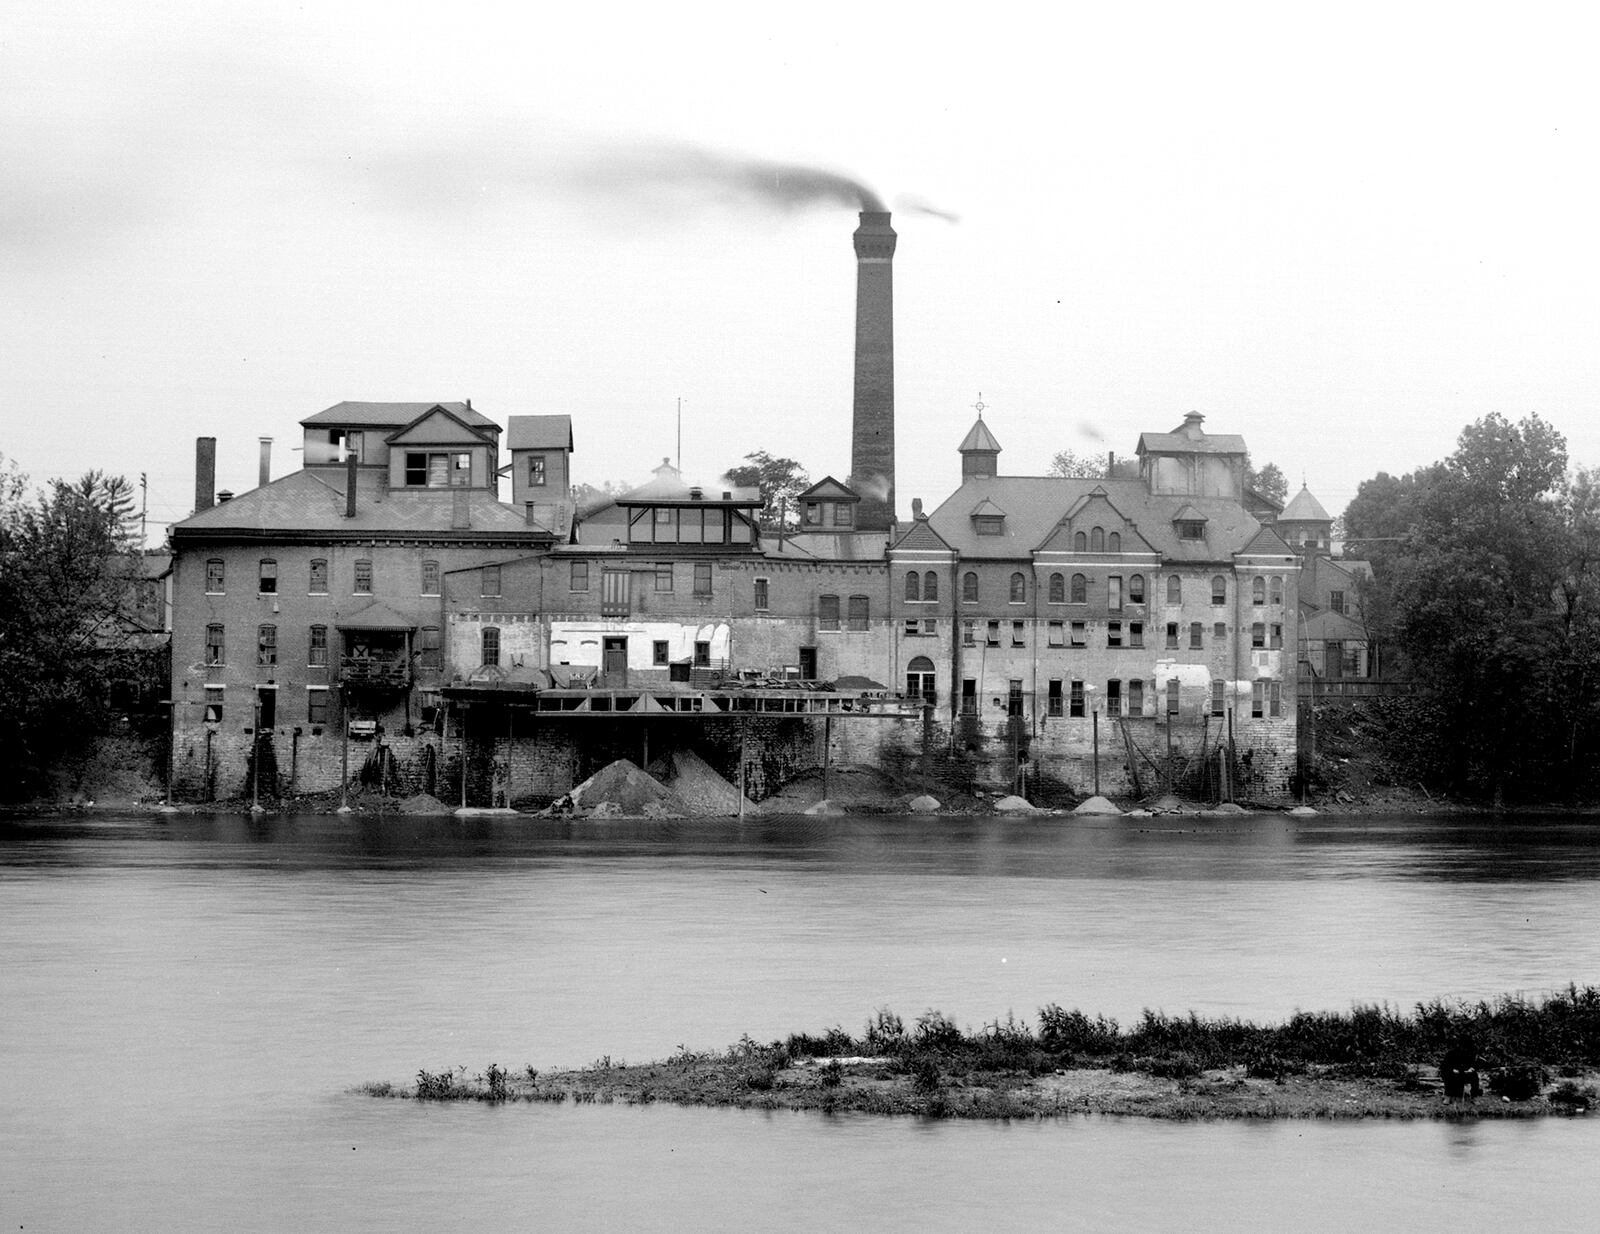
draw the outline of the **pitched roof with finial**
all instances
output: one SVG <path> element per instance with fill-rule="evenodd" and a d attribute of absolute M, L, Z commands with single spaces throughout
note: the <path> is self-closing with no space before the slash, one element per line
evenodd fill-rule
<path fill-rule="evenodd" d="M 1280 522 L 1332 522 L 1332 518 L 1304 484 L 1301 490 L 1285 507 L 1278 517 Z"/>
<path fill-rule="evenodd" d="M 958 448 L 959 452 L 977 451 L 982 452 L 1000 452 L 1002 448 L 982 419 L 981 414 Z"/>

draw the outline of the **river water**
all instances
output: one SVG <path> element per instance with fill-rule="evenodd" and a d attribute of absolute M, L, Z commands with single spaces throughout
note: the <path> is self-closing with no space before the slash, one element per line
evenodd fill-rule
<path fill-rule="evenodd" d="M 634 1061 L 841 1024 L 856 1031 L 878 1007 L 912 1018 L 933 1007 L 969 1026 L 1054 1002 L 1128 1020 L 1145 1008 L 1266 1019 L 1363 1003 L 1486 997 L 1600 982 L 1600 827 L 1581 819 L 1143 820 L 753 819 L 746 823 L 145 816 L 0 821 L 0 1229 L 53 1230 L 959 1230 L 1025 1222 L 1092 1229 L 1495 1229 L 1583 1224 L 1600 1204 L 1600 1128 L 1590 1119 L 1478 1124 L 1167 1124 L 1118 1118 L 983 1124 L 659 1107 L 426 1105 L 353 1096 L 350 1085 L 450 1067 L 578 1065 L 606 1056 Z"/>

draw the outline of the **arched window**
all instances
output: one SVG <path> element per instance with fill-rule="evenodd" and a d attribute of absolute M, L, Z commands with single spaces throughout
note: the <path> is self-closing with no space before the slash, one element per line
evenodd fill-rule
<path fill-rule="evenodd" d="M 1103 552 L 1105 549 L 1105 533 L 1102 527 L 1096 526 L 1092 528 L 1090 535 L 1090 551 L 1097 552 Z"/>
<path fill-rule="evenodd" d="M 1087 551 L 1087 537 L 1086 533 L 1082 531 L 1077 531 L 1074 536 L 1073 546 L 1075 552 L 1083 552 Z"/>
<path fill-rule="evenodd" d="M 1212 594 L 1211 599 L 1213 605 L 1218 606 L 1226 605 L 1227 599 L 1227 589 L 1225 576 L 1217 575 L 1212 577 Z"/>
<path fill-rule="evenodd" d="M 1169 575 L 1167 580 L 1166 599 L 1167 604 L 1182 604 L 1182 585 L 1180 575 Z"/>
<path fill-rule="evenodd" d="M 905 600 L 909 602 L 915 602 L 920 600 L 920 574 L 916 571 L 910 571 L 906 574 L 905 585 Z"/>
<path fill-rule="evenodd" d="M 935 670 L 932 660 L 925 656 L 917 656 L 908 663 L 906 675 L 906 696 L 912 698 L 920 698 L 930 705 L 937 701 Z"/>
<path fill-rule="evenodd" d="M 1026 599 L 1026 580 L 1024 574 L 1020 572 L 1013 572 L 1010 578 L 1009 601 L 1013 603 L 1024 603 Z"/>
<path fill-rule="evenodd" d="M 1271 604 L 1280 606 L 1283 602 L 1283 580 L 1281 576 L 1273 576 L 1271 579 Z"/>
<path fill-rule="evenodd" d="M 935 571 L 930 570 L 925 573 L 923 580 L 923 600 L 928 601 L 936 601 L 938 597 L 938 577 Z"/>
<path fill-rule="evenodd" d="M 1252 580 L 1252 604 L 1258 606 L 1264 605 L 1266 601 L 1266 584 L 1264 576 L 1254 576 Z"/>
<path fill-rule="evenodd" d="M 1130 576 L 1128 583 L 1128 602 L 1134 604 L 1143 604 L 1145 600 L 1145 580 L 1141 574 L 1136 573 Z"/>
<path fill-rule="evenodd" d="M 1076 604 L 1087 604 L 1087 581 L 1086 576 L 1080 573 L 1075 573 L 1071 578 L 1070 602 Z"/>
<path fill-rule="evenodd" d="M 1065 591 L 1065 579 L 1062 573 L 1057 572 L 1050 575 L 1048 597 L 1050 603 L 1064 603 L 1066 598 Z"/>
<path fill-rule="evenodd" d="M 969 571 L 964 573 L 962 583 L 962 600 L 969 602 L 976 602 L 979 598 L 979 586 L 978 577 L 975 572 Z"/>
<path fill-rule="evenodd" d="M 1114 531 L 1109 533 L 1108 538 L 1108 551 L 1115 553 L 1121 552 L 1121 538 L 1119 532 Z"/>
<path fill-rule="evenodd" d="M 496 627 L 485 627 L 482 631 L 482 665 L 487 666 L 498 666 L 500 662 L 500 630 Z"/>

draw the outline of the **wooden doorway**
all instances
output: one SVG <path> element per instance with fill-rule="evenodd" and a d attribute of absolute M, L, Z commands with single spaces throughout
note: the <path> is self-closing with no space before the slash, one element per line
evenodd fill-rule
<path fill-rule="evenodd" d="M 602 684 L 613 689 L 627 686 L 627 638 L 623 636 L 604 636 L 602 643 Z"/>

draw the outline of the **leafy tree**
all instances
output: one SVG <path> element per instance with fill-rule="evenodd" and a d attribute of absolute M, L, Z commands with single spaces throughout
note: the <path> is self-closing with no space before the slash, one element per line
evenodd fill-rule
<path fill-rule="evenodd" d="M 591 511 L 614 500 L 635 486 L 625 482 L 607 480 L 598 485 L 582 482 L 573 485 L 571 491 L 572 497 L 577 509 L 583 512 Z"/>
<path fill-rule="evenodd" d="M 75 483 L 56 480 L 31 500 L 25 496 L 25 479 L 9 465 L 0 474 L 0 737 L 12 774 L 0 787 L 0 793 L 23 798 L 44 791 L 50 769 L 77 754 L 105 725 L 109 715 L 105 683 L 115 672 L 107 659 L 117 656 L 121 621 L 132 601 L 139 563 L 130 486 L 124 479 L 91 472 Z"/>
<path fill-rule="evenodd" d="M 1103 478 L 1106 474 L 1109 460 L 1107 454 L 1080 455 L 1072 450 L 1068 449 L 1056 453 L 1053 457 L 1047 474 L 1051 476 L 1074 478 Z"/>
<path fill-rule="evenodd" d="M 1247 487 L 1277 503 L 1280 507 L 1287 502 L 1287 481 L 1281 469 L 1274 463 L 1269 462 L 1257 469 L 1247 463 L 1245 483 Z"/>
<path fill-rule="evenodd" d="M 808 474 L 802 465 L 793 459 L 773 456 L 765 451 L 755 451 L 745 456 L 745 462 L 728 470 L 723 477 L 729 484 L 740 487 L 757 487 L 765 501 L 760 517 L 761 528 L 768 530 L 797 526 L 800 518 L 796 497 L 812 485 Z"/>

